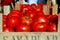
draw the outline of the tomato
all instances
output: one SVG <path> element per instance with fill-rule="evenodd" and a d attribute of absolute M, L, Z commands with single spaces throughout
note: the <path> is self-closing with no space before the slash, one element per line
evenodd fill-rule
<path fill-rule="evenodd" d="M 22 24 L 18 25 L 16 28 L 16 32 L 30 32 L 31 29 L 30 26 Z"/>
<path fill-rule="evenodd" d="M 43 15 L 39 16 L 38 15 L 35 19 L 35 21 L 40 22 L 38 23 L 44 22 L 49 23 L 49 22 L 48 18 Z"/>
<path fill-rule="evenodd" d="M 31 4 L 32 7 L 35 8 L 37 7 L 36 4 Z"/>
<path fill-rule="evenodd" d="M 57 26 L 54 22 L 53 24 L 50 24 L 48 28 L 48 31 L 51 32 L 57 32 Z"/>
<path fill-rule="evenodd" d="M 13 28 L 17 26 L 20 22 L 20 21 L 18 17 L 11 17 L 7 19 L 7 26 Z"/>
<path fill-rule="evenodd" d="M 2 2 L 1 6 L 2 4 L 2 6 L 7 5 L 13 1 L 11 0 L 1 0 Z"/>
<path fill-rule="evenodd" d="M 33 11 L 26 11 L 26 16 L 27 16 L 33 19 L 36 17 L 36 13 Z"/>
<path fill-rule="evenodd" d="M 3 28 L 3 32 L 14 32 L 13 28 L 5 27 Z"/>
<path fill-rule="evenodd" d="M 45 23 L 39 23 L 35 24 L 33 27 L 32 25 L 32 30 L 35 32 L 46 32 L 47 28 L 47 24 Z"/>
<path fill-rule="evenodd" d="M 49 19 L 51 19 L 51 15 L 44 15 Z"/>
<path fill-rule="evenodd" d="M 2 18 L 2 19 L 5 23 L 7 19 L 7 15 L 3 15 Z"/>
<path fill-rule="evenodd" d="M 51 15 L 50 23 L 51 22 L 56 22 L 58 20 L 58 16 L 56 15 Z"/>
<path fill-rule="evenodd" d="M 38 4 L 37 9 L 37 11 L 42 11 L 43 13 L 43 4 Z"/>
<path fill-rule="evenodd" d="M 3 22 L 2 25 L 2 27 L 7 27 L 7 26 L 6 22 Z"/>
<path fill-rule="evenodd" d="M 18 10 L 12 10 L 8 15 L 8 17 L 16 17 L 20 18 L 24 15 Z"/>
<path fill-rule="evenodd" d="M 29 17 L 28 16 L 24 16 L 23 18 L 22 16 L 22 23 L 28 25 L 30 25 L 31 24 L 33 20 Z"/>
<path fill-rule="evenodd" d="M 44 15 L 44 13 L 40 11 L 37 11 L 37 16 Z"/>

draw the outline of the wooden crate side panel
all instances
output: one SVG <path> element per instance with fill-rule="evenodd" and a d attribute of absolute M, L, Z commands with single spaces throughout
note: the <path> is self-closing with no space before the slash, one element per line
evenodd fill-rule
<path fill-rule="evenodd" d="M 54 5 L 52 7 L 52 15 L 56 15 L 55 14 L 57 15 L 58 11 L 58 4 Z"/>
<path fill-rule="evenodd" d="M 49 15 L 50 13 L 50 9 L 48 5 L 44 5 L 43 7 L 43 11 L 45 15 Z"/>
<path fill-rule="evenodd" d="M 58 32 L 60 32 L 60 14 L 59 12 L 58 19 Z"/>
<path fill-rule="evenodd" d="M 33 32 L 28 33 L 24 32 L 26 33 L 22 32 L 24 33 L 20 32 L 22 33 L 19 32 L 17 33 L 0 33 L 0 40 L 60 40 L 60 34 L 58 33 L 50 33 L 52 32 L 48 33 L 43 33 L 39 32 L 41 33 L 37 32 L 39 33 L 33 33 L 35 32 L 31 33 Z"/>
<path fill-rule="evenodd" d="M 0 13 L 0 32 L 2 32 L 2 13 Z"/>

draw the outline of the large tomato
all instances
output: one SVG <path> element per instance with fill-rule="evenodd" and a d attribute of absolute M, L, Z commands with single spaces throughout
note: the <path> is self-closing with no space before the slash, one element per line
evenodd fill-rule
<path fill-rule="evenodd" d="M 22 24 L 18 25 L 16 28 L 16 32 L 30 32 L 31 29 L 30 26 Z"/>
<path fill-rule="evenodd" d="M 14 32 L 13 28 L 5 27 L 3 28 L 3 32 Z"/>
<path fill-rule="evenodd" d="M 26 11 L 26 16 L 27 16 L 33 19 L 36 17 L 36 13 L 33 11 Z"/>
<path fill-rule="evenodd" d="M 28 25 L 30 25 L 32 23 L 32 19 L 30 17 L 26 16 L 25 16 L 23 17 L 22 18 L 22 23 Z"/>
<path fill-rule="evenodd" d="M 7 18 L 7 15 L 3 15 L 2 18 L 2 20 L 6 22 Z"/>
<path fill-rule="evenodd" d="M 35 32 L 45 32 L 47 29 L 47 24 L 45 23 L 38 23 L 32 26 L 32 30 Z"/>
<path fill-rule="evenodd" d="M 57 26 L 54 22 L 53 24 L 50 24 L 48 28 L 48 31 L 51 32 L 57 32 Z"/>
<path fill-rule="evenodd" d="M 8 17 L 16 17 L 20 18 L 24 15 L 18 10 L 12 10 L 8 15 Z"/>
<path fill-rule="evenodd" d="M 20 22 L 20 21 L 18 17 L 11 17 L 7 19 L 7 26 L 13 28 L 17 26 Z"/>
<path fill-rule="evenodd" d="M 35 19 L 35 21 L 40 22 L 38 23 L 44 22 L 49 23 L 49 21 L 47 17 L 44 16 L 46 15 L 40 15 L 42 16 L 37 16 Z"/>

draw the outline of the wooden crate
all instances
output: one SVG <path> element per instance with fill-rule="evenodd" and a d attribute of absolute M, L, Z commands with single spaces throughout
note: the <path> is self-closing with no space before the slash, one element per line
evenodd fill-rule
<path fill-rule="evenodd" d="M 51 8 L 53 8 L 52 12 L 53 16 L 54 14 L 58 15 L 58 32 L 2 32 L 2 13 L 0 13 L 0 40 L 60 40 L 60 14 L 57 14 L 57 11 L 58 7 L 59 6 L 55 5 Z M 44 11 L 45 15 L 48 15 L 49 13 L 49 9 L 50 9 L 48 5 L 46 6 L 44 6 Z M 16 6 L 15 8 L 18 10 L 19 10 Z M 19 5 L 18 6 L 19 8 Z"/>

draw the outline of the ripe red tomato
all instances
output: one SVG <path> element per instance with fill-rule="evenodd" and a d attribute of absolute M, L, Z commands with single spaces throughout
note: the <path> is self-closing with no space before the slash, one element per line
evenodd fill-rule
<path fill-rule="evenodd" d="M 5 20 L 5 23 L 7 19 L 7 15 L 3 15 L 2 18 L 4 22 Z"/>
<path fill-rule="evenodd" d="M 22 23 L 28 25 L 30 25 L 32 23 L 32 19 L 30 17 L 26 16 L 25 16 L 23 17 L 22 18 Z"/>
<path fill-rule="evenodd" d="M 48 28 L 48 31 L 51 32 L 57 32 L 57 26 L 54 22 L 53 24 L 50 24 Z"/>
<path fill-rule="evenodd" d="M 50 20 L 51 19 L 51 15 L 44 15 Z"/>
<path fill-rule="evenodd" d="M 43 13 L 43 4 L 38 4 L 37 9 L 37 11 L 42 11 Z"/>
<path fill-rule="evenodd" d="M 56 15 L 51 15 L 50 22 L 56 22 L 58 20 L 58 16 Z"/>
<path fill-rule="evenodd" d="M 30 26 L 22 24 L 18 25 L 16 28 L 16 32 L 30 32 L 31 29 Z"/>
<path fill-rule="evenodd" d="M 5 27 L 3 28 L 3 32 L 14 32 L 13 28 Z"/>
<path fill-rule="evenodd" d="M 12 10 L 8 15 L 8 17 L 16 17 L 20 18 L 24 15 L 18 10 Z"/>
<path fill-rule="evenodd" d="M 18 17 L 11 17 L 7 19 L 7 26 L 13 28 L 17 26 L 20 22 L 20 21 Z"/>
<path fill-rule="evenodd" d="M 45 23 L 39 23 L 35 24 L 33 27 L 32 25 L 32 30 L 35 32 L 45 32 L 47 29 L 47 24 Z"/>
<path fill-rule="evenodd" d="M 7 26 L 6 22 L 3 22 L 2 25 L 2 27 L 7 27 Z"/>
<path fill-rule="evenodd" d="M 33 19 L 36 17 L 36 13 L 33 11 L 26 11 L 26 16 L 27 16 Z"/>
<path fill-rule="evenodd" d="M 36 4 L 31 4 L 32 7 L 35 8 L 37 7 Z"/>
<path fill-rule="evenodd" d="M 37 16 L 35 20 L 36 21 L 40 23 L 43 22 L 49 23 L 49 22 L 48 18 L 43 15 L 39 16 Z"/>
<path fill-rule="evenodd" d="M 37 16 L 44 15 L 44 13 L 40 11 L 37 11 Z"/>

